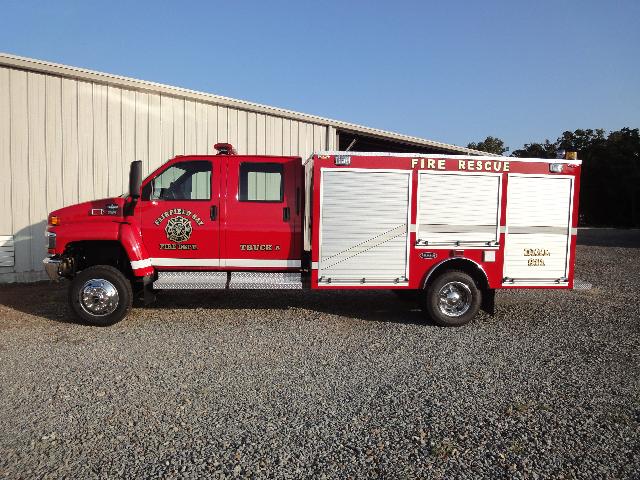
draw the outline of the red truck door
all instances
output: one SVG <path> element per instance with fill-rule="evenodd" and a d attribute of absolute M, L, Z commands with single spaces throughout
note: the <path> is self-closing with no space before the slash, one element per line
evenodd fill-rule
<path fill-rule="evenodd" d="M 259 269 L 299 269 L 301 264 L 301 183 L 302 167 L 300 158 L 232 156 L 227 156 L 227 177 L 223 219 L 222 264 L 230 269 L 250 270 Z"/>
<path fill-rule="evenodd" d="M 169 162 L 144 182 L 139 205 L 142 239 L 151 259 L 152 265 L 160 269 L 171 269 L 175 270 L 200 268 L 220 267 L 219 197 L 220 173 L 220 161 L 208 159 L 188 158 L 180 158 Z"/>

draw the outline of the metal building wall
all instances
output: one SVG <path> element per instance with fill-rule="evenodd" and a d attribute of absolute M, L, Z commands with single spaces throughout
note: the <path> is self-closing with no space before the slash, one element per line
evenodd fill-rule
<path fill-rule="evenodd" d="M 215 153 L 212 146 L 218 142 L 231 142 L 241 154 L 263 154 L 308 156 L 314 151 L 335 149 L 336 127 L 276 116 L 158 92 L 129 89 L 119 86 L 0 66 L 0 264 L 0 282 L 43 279 L 41 262 L 46 253 L 44 235 L 47 213 L 63 206 L 98 198 L 120 195 L 127 189 L 128 166 L 133 159 L 143 160 L 146 174 L 175 155 Z"/>

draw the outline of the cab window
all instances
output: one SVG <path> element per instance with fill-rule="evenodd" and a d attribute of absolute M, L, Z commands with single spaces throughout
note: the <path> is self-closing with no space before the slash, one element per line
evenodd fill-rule
<path fill-rule="evenodd" d="M 260 163 L 244 162 L 240 164 L 239 179 L 239 201 L 246 202 L 282 202 L 284 189 L 283 180 L 283 168 L 282 164 L 276 163 Z"/>
<path fill-rule="evenodd" d="M 144 200 L 211 200 L 211 179 L 212 169 L 210 161 L 198 160 L 177 163 L 169 167 L 145 185 L 142 194 Z"/>

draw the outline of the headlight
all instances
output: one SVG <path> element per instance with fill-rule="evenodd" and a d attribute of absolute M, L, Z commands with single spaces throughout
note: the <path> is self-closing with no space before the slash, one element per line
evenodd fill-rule
<path fill-rule="evenodd" d="M 56 234 L 53 232 L 45 231 L 45 236 L 47 239 L 47 248 L 49 252 L 50 253 L 54 253 L 54 252 L 56 245 Z"/>

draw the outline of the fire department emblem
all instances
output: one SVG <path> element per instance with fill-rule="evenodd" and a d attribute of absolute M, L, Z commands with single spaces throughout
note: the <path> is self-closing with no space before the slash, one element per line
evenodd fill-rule
<path fill-rule="evenodd" d="M 168 240 L 179 243 L 187 241 L 190 237 L 192 232 L 192 225 L 190 220 L 181 216 L 176 216 L 169 219 L 165 227 L 165 232 Z"/>

